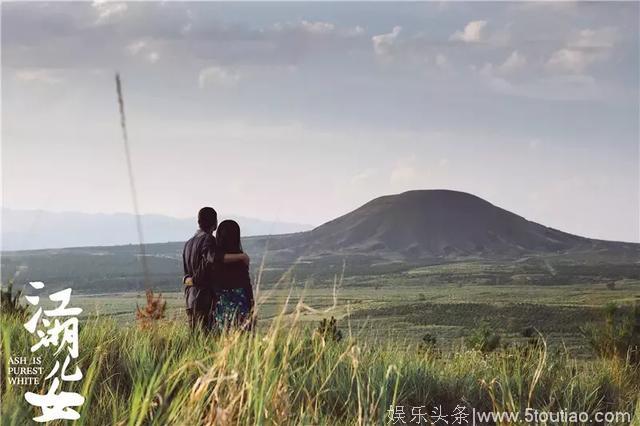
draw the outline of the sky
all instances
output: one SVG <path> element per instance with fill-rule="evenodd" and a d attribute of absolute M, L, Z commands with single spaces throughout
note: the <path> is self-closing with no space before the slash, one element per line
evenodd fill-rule
<path fill-rule="evenodd" d="M 538 223 L 589 237 L 640 242 L 639 67 L 639 3 L 494 2 L 420 3 L 214 3 L 132 2 L 6 3 L 2 4 L 2 161 L 3 205 L 10 208 L 106 213 L 132 211 L 115 91 L 114 72 L 121 72 L 135 180 L 142 212 L 190 218 L 203 205 L 249 217 L 317 225 L 345 213 L 378 196 L 414 189 L 453 189 L 469 192 Z"/>

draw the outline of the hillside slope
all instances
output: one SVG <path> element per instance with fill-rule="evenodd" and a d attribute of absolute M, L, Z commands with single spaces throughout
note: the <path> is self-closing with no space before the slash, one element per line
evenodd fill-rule
<path fill-rule="evenodd" d="M 483 257 L 503 257 L 518 256 L 529 253 L 554 253 L 582 249 L 594 249 L 618 244 L 630 247 L 634 244 L 601 242 L 570 234 L 529 221 L 524 218 L 496 206 L 476 196 L 467 193 L 445 190 L 418 190 L 377 198 L 349 213 L 307 232 L 276 238 L 269 246 L 274 250 L 291 250 L 300 254 L 313 255 L 347 253 L 373 254 L 408 258 L 476 256 Z"/>

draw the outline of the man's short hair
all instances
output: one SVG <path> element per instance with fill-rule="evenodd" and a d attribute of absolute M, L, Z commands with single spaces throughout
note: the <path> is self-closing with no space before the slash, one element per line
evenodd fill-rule
<path fill-rule="evenodd" d="M 198 224 L 201 230 L 207 230 L 212 228 L 215 229 L 217 225 L 217 214 L 215 210 L 211 207 L 204 207 L 199 210 L 198 215 Z"/>

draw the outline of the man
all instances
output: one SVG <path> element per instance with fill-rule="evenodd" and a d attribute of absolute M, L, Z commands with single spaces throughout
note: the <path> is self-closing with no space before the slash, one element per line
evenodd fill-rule
<path fill-rule="evenodd" d="M 211 207 L 203 207 L 198 213 L 198 222 L 199 228 L 195 235 L 185 243 L 183 251 L 183 266 L 185 277 L 183 281 L 185 285 L 185 294 L 186 308 L 190 326 L 194 330 L 198 327 L 208 331 L 210 327 L 209 315 L 214 299 L 214 289 L 216 285 L 216 271 L 221 263 L 242 261 L 249 264 L 249 258 L 245 253 L 235 254 L 225 254 L 217 250 L 215 238 L 212 233 L 217 227 L 217 212 Z"/>

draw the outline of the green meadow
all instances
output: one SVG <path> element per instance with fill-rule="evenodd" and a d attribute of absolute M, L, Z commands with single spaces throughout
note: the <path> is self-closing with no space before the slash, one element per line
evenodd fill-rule
<path fill-rule="evenodd" d="M 535 286 L 528 285 L 447 284 L 424 283 L 424 269 L 405 273 L 345 278 L 337 281 L 308 282 L 295 285 L 290 283 L 258 289 L 256 296 L 258 307 L 258 322 L 261 328 L 267 327 L 271 320 L 283 312 L 290 316 L 300 304 L 299 324 L 312 326 L 321 319 L 334 316 L 340 329 L 365 339 L 419 342 L 426 332 L 434 335 L 443 349 L 456 344 L 481 323 L 487 323 L 507 340 L 519 341 L 523 329 L 533 327 L 544 335 L 551 346 L 567 346 L 576 356 L 587 357 L 593 355 L 579 329 L 589 323 L 604 321 L 603 309 L 608 304 L 614 303 L 629 311 L 640 292 L 640 280 L 622 280 L 612 290 L 606 283 Z M 74 296 L 74 303 L 83 308 L 85 317 L 108 317 L 120 324 L 132 324 L 135 320 L 135 307 L 146 303 L 144 292 L 115 294 L 85 295 Z M 183 295 L 179 292 L 167 292 L 162 294 L 167 302 L 166 317 L 180 321 L 185 320 Z"/>
<path fill-rule="evenodd" d="M 256 285 L 258 327 L 254 334 L 231 333 L 224 336 L 189 335 L 179 285 L 161 295 L 167 303 L 163 319 L 144 329 L 136 323 L 135 308 L 146 304 L 144 292 L 90 294 L 74 293 L 72 305 L 82 307 L 79 362 L 85 377 L 72 389 L 86 396 L 78 425 L 233 425 L 237 424 L 348 425 L 390 424 L 389 407 L 405 407 L 407 424 L 427 424 L 409 414 L 419 406 L 425 421 L 436 407 L 451 417 L 456 410 L 498 413 L 586 412 L 589 422 L 549 421 L 536 424 L 640 424 L 640 369 L 635 352 L 598 351 L 583 329 L 591 323 L 602 328 L 608 337 L 598 337 L 601 345 L 615 346 L 618 330 L 604 307 L 617 306 L 616 316 L 631 316 L 640 287 L 640 281 L 626 278 L 617 280 L 590 278 L 589 282 L 540 285 L 514 279 L 502 283 L 485 279 L 494 267 L 476 263 L 420 267 L 374 275 L 314 277 L 298 281 L 289 274 L 279 281 Z M 15 386 L 8 383 L 9 356 L 27 355 L 33 339 L 18 320 L 2 314 L 2 425 L 25 425 L 37 413 L 23 400 L 24 391 L 47 392 L 47 386 Z M 319 328 L 319 321 L 336 317 L 336 329 Z M 495 418 L 476 424 L 515 424 L 516 420 Z M 612 421 L 596 421 L 599 412 L 619 416 Z M 53 359 L 44 358 L 45 371 L 53 367 Z"/>
<path fill-rule="evenodd" d="M 392 340 L 373 341 L 348 334 L 338 341 L 333 334 L 316 331 L 297 322 L 304 307 L 299 305 L 292 317 L 280 314 L 254 334 L 233 333 L 222 336 L 190 335 L 182 320 L 164 320 L 147 329 L 119 324 L 109 317 L 84 321 L 81 333 L 79 362 L 85 378 L 67 390 L 76 390 L 86 397 L 76 424 L 99 425 L 289 424 L 318 425 L 390 424 L 387 411 L 392 407 L 406 407 L 407 413 L 420 406 L 428 414 L 436 407 L 449 417 L 455 410 L 520 413 L 561 411 L 583 413 L 592 420 L 601 413 L 613 413 L 626 424 L 640 421 L 637 416 L 640 375 L 639 366 L 624 358 L 579 360 L 564 350 L 551 350 L 542 338 L 533 345 L 512 345 L 487 353 L 462 346 L 450 351 Z M 19 321 L 2 319 L 3 400 L 2 425 L 26 425 L 34 413 L 21 397 L 25 391 L 46 392 L 46 387 L 13 386 L 6 381 L 9 364 L 8 354 L 25 354 L 31 342 Z M 47 358 L 42 362 L 46 371 L 53 366 L 53 359 Z M 506 420 L 488 423 L 510 424 Z"/>

